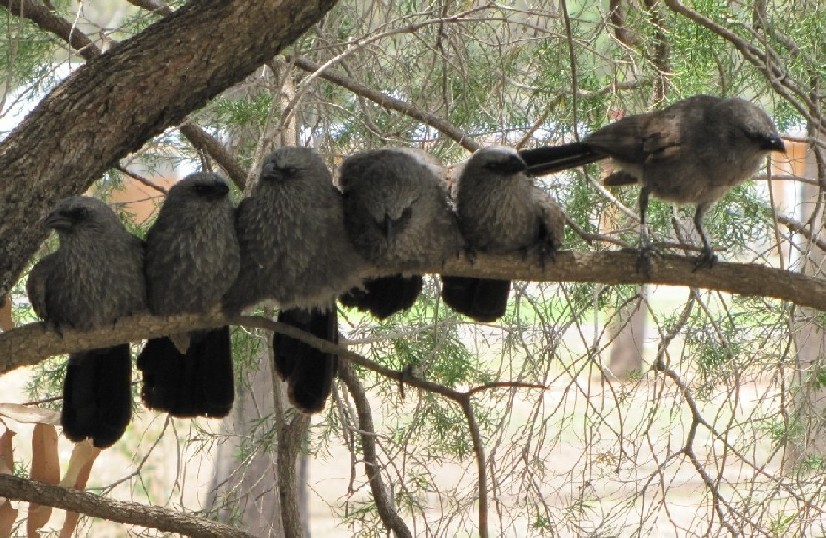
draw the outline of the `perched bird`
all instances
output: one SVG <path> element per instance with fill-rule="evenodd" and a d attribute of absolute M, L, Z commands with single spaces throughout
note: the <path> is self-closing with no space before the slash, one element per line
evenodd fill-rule
<path fill-rule="evenodd" d="M 240 265 L 240 253 L 234 226 L 234 209 L 228 197 L 229 187 L 220 176 L 210 173 L 194 173 L 176 183 L 169 191 L 157 219 L 147 233 L 145 269 L 149 310 L 156 315 L 204 312 L 219 304 L 222 297 L 237 276 Z M 178 417 L 206 416 L 223 417 L 229 413 L 234 399 L 234 380 L 229 326 L 148 340 L 136 363 L 143 374 L 142 400 L 147 407 L 164 411 Z"/>
<path fill-rule="evenodd" d="M 648 231 L 646 211 L 650 194 L 671 202 L 696 205 L 694 223 L 703 243 L 703 251 L 695 267 L 712 267 L 716 259 L 703 224 L 704 215 L 713 203 L 735 186 L 750 178 L 770 151 L 785 152 L 785 146 L 769 116 L 758 106 L 737 97 L 724 98 L 705 95 L 698 95 L 677 102 L 663 110 L 625 117 L 594 132 L 579 143 L 552 147 L 523 150 L 520 154 L 529 166 L 528 174 L 535 175 L 549 173 L 611 157 L 616 169 L 604 181 L 605 185 L 623 185 L 640 183 L 639 206 L 641 221 L 641 259 L 647 268 L 651 247 Z"/>
<path fill-rule="evenodd" d="M 359 152 L 345 159 L 340 169 L 340 183 L 344 198 L 346 229 L 357 251 L 372 263 L 399 266 L 403 272 L 393 276 L 365 281 L 362 289 L 355 289 L 339 298 L 343 304 L 365 310 L 380 318 L 408 308 L 414 303 L 422 288 L 422 278 L 417 269 L 442 262 L 461 253 L 463 242 L 442 181 L 443 171 L 439 163 L 423 151 L 398 148 L 387 148 Z"/>
<path fill-rule="evenodd" d="M 236 227 L 241 253 L 241 269 L 235 282 L 223 299 L 225 310 L 232 313 L 266 300 L 276 301 L 281 309 L 280 319 L 326 340 L 337 341 L 336 321 L 317 317 L 336 316 L 335 299 L 341 293 L 359 284 L 359 272 L 364 269 L 365 262 L 354 249 L 345 231 L 341 193 L 332 185 L 332 176 L 319 155 L 313 149 L 298 147 L 281 147 L 265 159 L 257 184 L 253 186 L 250 196 L 240 202 L 237 212 Z M 321 410 L 330 391 L 335 370 L 335 358 L 282 335 L 275 335 L 274 340 L 276 362 L 275 371 L 286 373 L 290 399 L 297 408 L 310 412 Z M 304 363 L 299 369 L 286 365 Z"/>
<path fill-rule="evenodd" d="M 119 318 L 146 309 L 146 292 L 143 271 L 143 242 L 127 231 L 115 213 L 104 202 L 91 197 L 73 196 L 60 201 L 45 220 L 45 225 L 58 232 L 59 248 L 39 261 L 30 272 L 27 287 L 29 299 L 36 313 L 45 321 L 55 326 L 89 330 L 112 325 Z M 96 349 L 70 354 L 63 386 L 63 403 L 61 422 L 65 436 L 76 443 L 90 437 L 96 447 L 105 448 L 111 446 L 122 436 L 131 417 L 131 358 L 128 342 L 113 347 Z"/>
<path fill-rule="evenodd" d="M 537 248 L 544 264 L 545 258 L 552 258 L 562 241 L 565 220 L 560 208 L 546 193 L 532 184 L 525 173 L 527 166 L 514 149 L 503 147 L 487 147 L 474 153 L 459 175 L 456 198 L 459 226 L 471 255 L 475 252 L 506 253 L 521 252 L 526 256 L 529 249 Z M 442 297 L 448 306 L 479 321 L 493 321 L 505 314 L 510 288 L 510 280 L 451 277 L 443 277 Z"/>

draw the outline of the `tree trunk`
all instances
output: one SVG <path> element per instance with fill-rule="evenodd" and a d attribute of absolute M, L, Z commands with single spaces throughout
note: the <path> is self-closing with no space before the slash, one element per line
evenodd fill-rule
<path fill-rule="evenodd" d="M 35 224 L 60 198 L 82 192 L 118 159 L 139 148 L 151 137 L 180 122 L 191 112 L 200 108 L 226 88 L 238 82 L 297 38 L 335 4 L 335 0 L 192 0 L 182 8 L 80 68 L 46 97 L 9 136 L 0 149 L 0 298 L 7 292 L 45 236 L 45 231 Z"/>

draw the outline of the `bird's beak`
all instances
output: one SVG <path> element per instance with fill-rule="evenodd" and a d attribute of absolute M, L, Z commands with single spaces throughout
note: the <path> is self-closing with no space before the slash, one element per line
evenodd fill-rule
<path fill-rule="evenodd" d="M 70 219 L 58 212 L 53 211 L 43 220 L 43 224 L 48 228 L 60 231 L 64 231 L 70 229 L 73 223 Z"/>
<path fill-rule="evenodd" d="M 496 170 L 504 174 L 514 174 L 525 171 L 529 168 L 526 163 L 519 155 L 512 155 L 506 160 L 495 164 Z"/>
<path fill-rule="evenodd" d="M 222 182 L 215 182 L 210 190 L 209 197 L 213 199 L 219 199 L 223 198 L 227 195 L 229 191 L 229 187 L 226 183 Z"/>
<path fill-rule="evenodd" d="M 384 224 L 385 228 L 384 230 L 386 240 L 390 240 L 393 234 L 393 223 L 392 219 L 389 214 L 385 214 Z"/>
<path fill-rule="evenodd" d="M 766 138 L 763 145 L 762 144 L 761 149 L 780 152 L 786 154 L 786 148 L 783 140 L 779 135 L 773 134 Z"/>

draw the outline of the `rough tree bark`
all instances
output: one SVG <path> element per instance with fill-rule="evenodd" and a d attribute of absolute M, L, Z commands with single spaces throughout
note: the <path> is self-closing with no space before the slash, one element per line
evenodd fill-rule
<path fill-rule="evenodd" d="M 201 107 L 224 89 L 241 80 L 297 38 L 335 4 L 335 0 L 193 0 L 179 10 L 86 64 L 51 92 L 10 135 L 0 148 L 0 298 L 8 290 L 45 236 L 45 231 L 33 224 L 62 197 L 82 192 L 120 158 L 141 147 L 143 143 L 166 128 L 179 123 L 191 112 Z"/>

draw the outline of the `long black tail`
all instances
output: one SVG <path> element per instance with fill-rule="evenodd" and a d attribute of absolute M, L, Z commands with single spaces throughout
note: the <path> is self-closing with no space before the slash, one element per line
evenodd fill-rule
<path fill-rule="evenodd" d="M 399 274 L 387 277 L 365 280 L 363 284 L 363 290 L 356 288 L 340 296 L 339 300 L 343 305 L 363 311 L 368 311 L 377 318 L 384 319 L 397 312 L 409 309 L 415 302 L 422 290 L 423 280 L 421 275 L 415 275 L 407 277 Z"/>
<path fill-rule="evenodd" d="M 64 435 L 72 441 L 79 442 L 87 438 L 91 438 L 95 447 L 106 448 L 114 444 L 123 434 L 131 418 L 132 405 L 131 382 L 131 357 L 128 343 L 112 347 L 95 349 L 70 355 L 63 386 L 63 404 L 61 419 Z"/>
<path fill-rule="evenodd" d="M 506 313 L 511 281 L 506 280 L 486 279 L 442 276 L 442 298 L 447 305 L 457 312 L 468 316 L 477 321 L 488 322 L 497 320 Z"/>
<path fill-rule="evenodd" d="M 218 418 L 226 416 L 231 409 L 234 399 L 234 379 L 230 333 L 229 326 L 190 333 L 189 346 L 185 354 L 181 353 L 170 338 L 165 337 L 149 340 L 138 358 L 138 367 L 143 374 L 142 401 L 147 408 L 169 412 L 172 416 L 185 418 L 199 416 Z"/>
<path fill-rule="evenodd" d="M 554 146 L 547 146 L 520 150 L 519 154 L 528 166 L 527 172 L 528 176 L 539 176 L 553 173 L 591 163 L 608 157 L 609 156 L 594 149 L 585 143 L 579 142 Z"/>
<path fill-rule="evenodd" d="M 314 413 L 322 410 L 331 391 L 334 378 L 337 372 L 338 355 L 324 353 L 314 347 L 285 335 L 276 333 L 273 338 L 274 366 L 280 377 L 288 383 L 288 396 L 292 404 L 301 411 L 308 413 Z M 337 311 L 333 308 L 325 313 L 317 310 L 293 309 L 281 311 L 276 320 L 331 342 L 338 343 L 338 324 Z"/>

